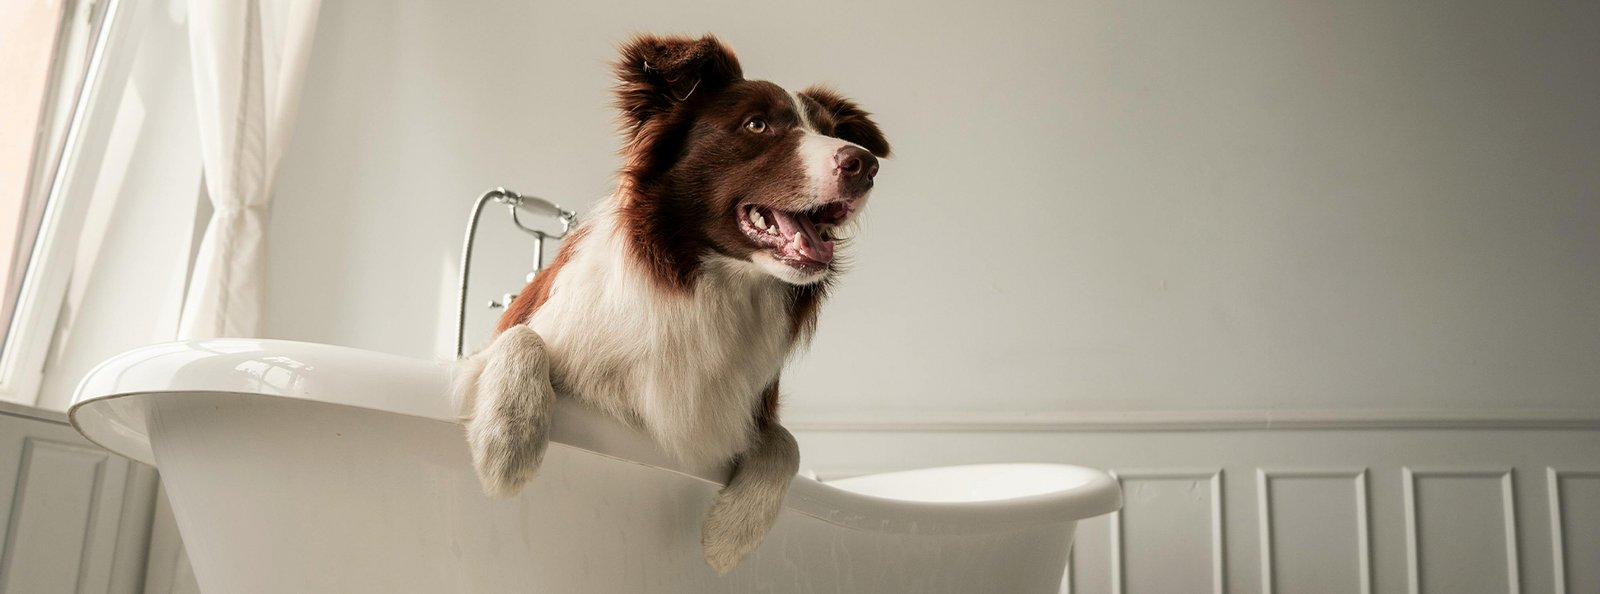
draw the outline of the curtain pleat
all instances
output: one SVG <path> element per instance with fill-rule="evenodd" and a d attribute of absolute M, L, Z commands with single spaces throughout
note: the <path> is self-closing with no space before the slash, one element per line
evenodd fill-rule
<path fill-rule="evenodd" d="M 207 193 L 214 210 L 199 248 L 179 327 L 179 338 L 254 337 L 261 333 L 264 290 L 266 228 L 273 181 L 293 124 L 321 0 L 188 0 L 188 26 L 194 75 L 194 88 Z"/>

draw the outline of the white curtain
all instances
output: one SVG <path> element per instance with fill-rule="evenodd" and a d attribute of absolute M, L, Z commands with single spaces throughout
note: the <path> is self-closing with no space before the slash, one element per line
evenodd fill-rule
<path fill-rule="evenodd" d="M 267 213 L 273 180 L 292 127 L 321 0 L 188 0 L 188 29 L 191 45 L 195 95 L 207 192 L 214 210 L 200 246 L 179 325 L 179 338 L 256 337 L 261 330 Z"/>
<path fill-rule="evenodd" d="M 187 0 L 187 20 L 205 185 L 214 210 L 197 254 L 178 329 L 178 338 L 253 337 L 260 333 L 264 298 L 265 233 L 273 180 L 292 128 L 321 0 Z M 153 527 L 152 556 L 147 567 L 146 591 L 170 594 L 200 594 L 187 555 L 169 515 Z"/>

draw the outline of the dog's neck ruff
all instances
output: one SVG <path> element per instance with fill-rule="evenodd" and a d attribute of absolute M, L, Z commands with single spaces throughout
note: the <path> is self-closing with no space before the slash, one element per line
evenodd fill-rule
<path fill-rule="evenodd" d="M 561 395 L 574 398 L 642 427 L 675 456 L 690 464 L 721 464 L 748 447 L 762 393 L 775 381 L 796 340 L 790 288 L 752 263 L 719 256 L 706 256 L 688 292 L 662 289 L 626 243 L 634 240 L 618 222 L 613 198 L 588 218 L 570 261 L 558 270 L 548 299 L 527 322 L 550 347 L 553 382 Z"/>

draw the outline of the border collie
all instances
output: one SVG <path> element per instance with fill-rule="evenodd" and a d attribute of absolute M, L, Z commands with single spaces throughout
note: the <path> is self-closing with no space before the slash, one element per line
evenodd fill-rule
<path fill-rule="evenodd" d="M 566 240 L 554 260 L 519 294 L 501 320 L 492 345 L 458 363 L 453 390 L 464 416 L 472 458 L 486 494 L 511 497 L 535 474 L 546 449 L 554 399 L 570 397 L 644 431 L 679 460 L 695 468 L 733 464 L 733 474 L 704 519 L 701 537 L 707 563 L 724 574 L 759 544 L 775 521 L 799 458 L 795 439 L 778 422 L 779 374 L 788 356 L 809 340 L 829 284 L 837 273 L 841 234 L 862 210 L 889 145 L 869 114 L 833 90 L 816 86 L 793 93 L 773 83 L 745 79 L 734 53 L 715 38 L 638 36 L 625 43 L 614 67 L 624 161 L 617 189 Z"/>

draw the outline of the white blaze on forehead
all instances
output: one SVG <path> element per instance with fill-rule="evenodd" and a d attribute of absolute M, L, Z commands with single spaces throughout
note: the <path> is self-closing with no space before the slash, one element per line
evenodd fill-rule
<path fill-rule="evenodd" d="M 835 167 L 834 156 L 839 149 L 848 143 L 840 139 L 826 136 L 818 132 L 809 118 L 803 98 L 790 91 L 790 96 L 797 112 L 802 132 L 798 153 L 807 177 L 808 185 L 813 198 L 828 200 L 837 191 L 834 171 Z"/>
<path fill-rule="evenodd" d="M 809 117 L 804 100 L 798 94 L 791 92 L 789 94 L 797 112 L 802 134 L 798 151 L 805 172 L 812 197 L 826 202 L 836 199 L 839 192 L 839 184 L 836 173 L 835 156 L 840 149 L 846 146 L 860 146 L 839 138 L 825 135 L 819 132 Z"/>
<path fill-rule="evenodd" d="M 789 91 L 789 95 L 794 104 L 802 128 L 807 131 L 814 134 L 819 132 L 810 120 L 804 100 L 797 94 Z"/>
<path fill-rule="evenodd" d="M 794 104 L 799 120 L 800 126 L 808 136 L 817 136 L 832 142 L 836 147 L 849 146 L 854 146 L 867 150 L 855 143 L 831 136 L 824 135 L 818 130 L 810 119 L 804 98 L 793 92 L 788 92 Z M 831 165 L 831 152 L 829 161 Z"/>
<path fill-rule="evenodd" d="M 798 156 L 802 163 L 813 198 L 817 199 L 830 200 L 837 191 L 834 156 L 845 143 L 837 139 L 807 131 L 801 137 L 798 149 Z"/>

